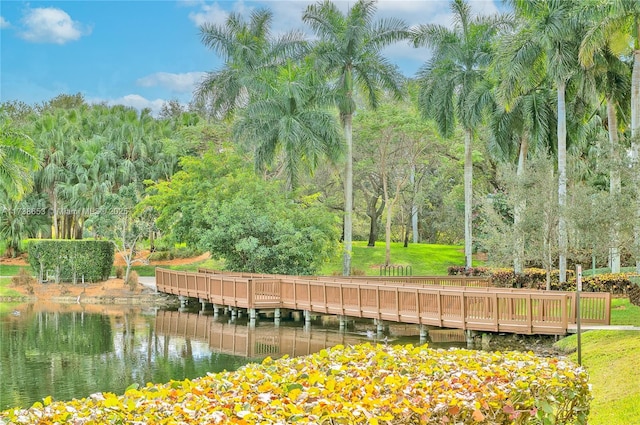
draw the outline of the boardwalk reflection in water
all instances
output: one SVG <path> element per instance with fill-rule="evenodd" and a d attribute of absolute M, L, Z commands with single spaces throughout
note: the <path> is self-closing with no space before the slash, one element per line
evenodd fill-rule
<path fill-rule="evenodd" d="M 298 323 L 296 327 L 283 325 L 275 327 L 272 322 L 266 322 L 256 327 L 215 319 L 210 316 L 193 313 L 173 311 L 159 311 L 156 317 L 155 328 L 156 334 L 181 337 L 206 342 L 212 351 L 252 359 L 260 359 L 269 356 L 275 358 L 287 355 L 292 357 L 307 355 L 320 351 L 321 349 L 338 345 L 351 345 L 361 343 L 368 339 L 362 336 L 315 328 L 312 332 L 309 328 L 303 327 Z"/>

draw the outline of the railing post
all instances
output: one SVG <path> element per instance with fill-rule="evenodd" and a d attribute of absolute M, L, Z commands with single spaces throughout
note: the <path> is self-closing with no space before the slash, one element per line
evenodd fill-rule
<path fill-rule="evenodd" d="M 526 303 L 527 313 L 527 317 L 529 333 L 530 335 L 533 331 L 533 321 L 532 302 L 531 295 L 532 294 L 528 293 L 526 299 L 527 305 Z"/>
<path fill-rule="evenodd" d="M 247 286 L 248 308 L 252 310 L 255 306 L 255 288 L 254 283 L 252 278 L 248 278 L 250 279 L 247 279 Z"/>
<path fill-rule="evenodd" d="M 463 290 L 460 295 L 461 301 L 461 309 L 462 325 L 462 329 L 466 331 L 466 314 L 465 297 L 465 293 Z"/>

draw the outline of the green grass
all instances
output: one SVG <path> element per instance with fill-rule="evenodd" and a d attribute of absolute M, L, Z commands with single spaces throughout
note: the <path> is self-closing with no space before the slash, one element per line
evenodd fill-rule
<path fill-rule="evenodd" d="M 25 269 L 31 274 L 33 274 L 30 266 L 5 265 L 3 264 L 1 265 L 0 266 L 0 276 L 14 276 L 18 274 L 21 269 Z"/>
<path fill-rule="evenodd" d="M 631 325 L 640 327 L 640 307 L 631 304 L 628 298 L 613 298 L 611 304 L 611 325 Z M 637 337 L 640 338 L 640 332 Z"/>
<path fill-rule="evenodd" d="M 591 412 L 589 418 L 589 425 L 630 424 L 640 424 L 640 377 L 638 373 L 638 364 L 640 364 L 640 331 L 588 331 L 581 336 L 582 344 L 582 362 L 589 373 L 594 398 L 591 404 Z M 577 350 L 577 336 L 573 335 L 558 342 L 555 346 L 568 351 Z M 577 361 L 577 353 L 573 352 L 570 357 L 573 361 Z"/>
<path fill-rule="evenodd" d="M 464 265 L 464 254 L 462 246 L 439 245 L 429 244 L 411 244 L 406 248 L 400 243 L 391 243 L 391 264 L 404 266 L 411 265 L 412 275 L 446 275 L 448 267 L 454 265 Z M 367 241 L 357 241 L 353 243 L 352 256 L 352 271 L 362 271 L 367 275 L 380 275 L 380 265 L 384 264 L 385 258 L 385 242 L 377 242 L 375 247 L 367 247 Z M 340 256 L 320 269 L 320 275 L 342 274 L 342 257 Z M 474 265 L 484 265 L 479 261 L 474 261 Z"/>
<path fill-rule="evenodd" d="M 23 296 L 20 292 L 16 291 L 14 289 L 8 288 L 11 283 L 11 279 L 9 278 L 0 278 L 0 297 L 19 297 Z M 0 303 L 0 306 L 4 304 Z"/>
<path fill-rule="evenodd" d="M 590 276 L 594 275 L 593 270 L 592 268 L 585 265 L 583 265 L 583 276 Z M 595 275 L 597 275 L 611 273 L 611 268 L 596 268 L 595 271 Z M 635 267 L 621 267 L 621 273 L 633 273 L 636 271 Z"/>
<path fill-rule="evenodd" d="M 187 264 L 167 266 L 163 265 L 158 266 L 158 267 L 176 270 L 196 272 L 198 268 L 221 269 L 223 266 L 223 262 L 218 260 L 208 259 Z M 148 265 L 132 265 L 132 270 L 137 272 L 139 276 L 155 276 L 155 270 L 156 266 Z M 116 273 L 116 267 L 112 267 L 111 275 L 114 276 Z"/>

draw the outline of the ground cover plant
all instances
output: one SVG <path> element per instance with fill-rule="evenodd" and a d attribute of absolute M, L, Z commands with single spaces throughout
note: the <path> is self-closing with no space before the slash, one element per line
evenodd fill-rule
<path fill-rule="evenodd" d="M 65 402 L 52 401 L 49 397 L 27 409 L 11 409 L 0 413 L 0 421 L 19 424 L 34 423 L 46 424 L 57 423 L 91 424 L 108 423 L 198 423 L 279 424 L 290 423 L 373 424 L 454 423 L 458 424 L 489 423 L 585 423 L 589 410 L 590 397 L 587 373 L 571 361 L 538 357 L 532 353 L 459 350 L 433 350 L 426 346 L 361 344 L 356 346 L 337 346 L 309 356 L 274 360 L 268 358 L 259 364 L 249 364 L 234 372 L 222 372 L 193 380 L 173 381 L 163 385 L 150 384 L 140 389 L 131 387 L 121 396 L 108 393 L 96 393 L 84 399 Z"/>
<path fill-rule="evenodd" d="M 582 363 L 587 370 L 594 397 L 591 406 L 591 412 L 588 419 L 589 425 L 633 424 L 638 423 L 640 416 L 640 387 L 637 368 L 640 363 L 640 331 L 620 331 L 600 330 L 586 332 L 581 336 L 582 356 Z M 575 334 L 556 343 L 556 347 L 574 353 L 569 356 L 573 361 L 577 361 L 577 338 Z"/>

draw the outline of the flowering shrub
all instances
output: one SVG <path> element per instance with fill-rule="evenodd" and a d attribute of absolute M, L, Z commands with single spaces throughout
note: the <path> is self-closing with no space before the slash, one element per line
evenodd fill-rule
<path fill-rule="evenodd" d="M 12 409 L 0 413 L 0 423 L 21 424 L 47 424 L 62 423 L 85 424 L 164 424 L 168 423 L 191 424 L 380 424 L 585 424 L 591 399 L 586 370 L 566 360 L 537 357 L 531 353 L 510 352 L 506 353 L 463 350 L 435 350 L 425 347 L 376 345 L 365 344 L 351 347 L 337 346 L 306 357 L 265 360 L 260 364 L 249 364 L 234 372 L 222 372 L 194 380 L 175 381 L 162 385 L 147 384 L 143 389 L 129 388 L 122 397 L 109 393 L 96 393 L 85 399 L 54 403 L 49 397 L 27 409 Z"/>
<path fill-rule="evenodd" d="M 631 303 L 635 305 L 640 306 L 640 285 L 635 284 L 634 283 L 628 291 L 629 298 Z"/>
<path fill-rule="evenodd" d="M 464 267 L 449 267 L 449 275 L 486 276 L 491 278 L 492 285 L 496 287 L 513 288 L 546 289 L 546 270 L 537 268 L 526 268 L 522 274 L 515 274 L 512 268 L 487 268 L 481 267 L 471 268 L 465 271 Z M 628 273 L 609 273 L 593 276 L 582 277 L 583 290 L 587 292 L 609 292 L 613 294 L 628 294 L 628 290 L 632 288 L 633 284 Z M 551 290 L 576 291 L 576 278 L 573 270 L 567 270 L 567 282 L 559 283 L 559 270 L 552 270 L 551 275 Z"/>

